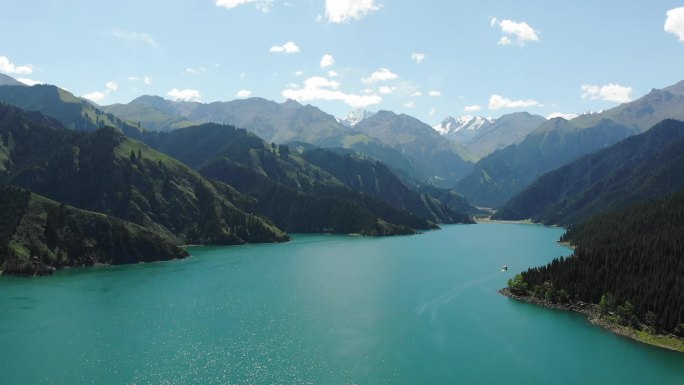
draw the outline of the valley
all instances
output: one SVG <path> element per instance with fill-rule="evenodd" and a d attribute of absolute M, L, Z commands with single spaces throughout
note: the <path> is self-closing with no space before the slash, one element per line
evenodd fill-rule
<path fill-rule="evenodd" d="M 379 0 L 237 0 L 82 3 L 50 0 L 41 2 L 6 2 L 0 18 L 0 158 L 0 371 L 3 384 L 493 384 L 681 384 L 684 376 L 684 79 L 684 6 L 673 2 L 538 2 L 391 2 Z"/>
<path fill-rule="evenodd" d="M 18 106 L 0 105 L 0 124 L 3 183 L 21 188 L 7 190 L 6 228 L 2 240 L 2 269 L 5 274 L 32 275 L 50 274 L 58 268 L 181 258 L 187 255 L 178 246 L 188 244 L 222 245 L 289 241 L 288 233 L 359 234 L 369 236 L 407 235 L 438 229 L 440 224 L 488 222 L 483 211 L 468 201 L 491 206 L 491 220 L 566 226 L 572 231 L 597 215 L 649 199 L 661 199 L 682 189 L 681 121 L 665 119 L 651 128 L 647 126 L 663 117 L 681 118 L 676 105 L 684 106 L 680 83 L 603 112 L 577 116 L 571 120 L 516 113 L 493 119 L 468 117 L 447 119 L 434 128 L 412 117 L 385 111 L 374 113 L 357 111 L 339 120 L 314 107 L 290 101 L 281 104 L 257 98 L 218 103 L 179 102 L 148 96 L 101 110 L 53 86 L 24 87 L 7 80 L 0 96 Z M 65 222 L 66 215 L 46 206 L 47 222 L 40 221 L 41 195 L 58 203 L 101 214 L 105 220 L 123 221 L 125 232 L 141 225 L 153 238 L 142 243 L 133 235 L 86 235 L 81 244 L 66 234 L 79 234 L 78 221 Z M 553 275 L 533 279 L 532 270 L 524 275 L 527 288 L 560 285 L 568 299 L 597 303 L 600 298 L 572 289 Z M 676 319 L 655 330 L 670 332 L 680 329 Z M 637 309 L 652 309 L 655 293 Z M 602 294 L 616 292 L 616 288 L 604 288 Z M 81 212 L 69 207 L 70 218 Z M 514 196 L 506 205 L 499 206 L 507 196 Z M 36 227 L 38 238 L 26 231 Z M 474 191 L 470 181 L 481 180 Z M 645 317 L 646 310 L 638 310 L 638 317 Z M 18 107 L 40 109 L 35 113 Z M 122 238 L 140 246 L 126 245 Z M 112 253 L 125 253 L 123 260 Z"/>

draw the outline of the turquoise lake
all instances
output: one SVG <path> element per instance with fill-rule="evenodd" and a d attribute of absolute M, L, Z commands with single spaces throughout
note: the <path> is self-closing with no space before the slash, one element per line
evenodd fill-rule
<path fill-rule="evenodd" d="M 581 315 L 546 309 L 512 300 L 496 293 L 517 272 L 571 252 L 555 242 L 564 230 L 532 225 L 486 223 L 475 225 L 453 225 L 417 236 L 378 238 L 319 235 L 294 235 L 294 241 L 285 244 L 190 248 L 191 258 L 181 261 L 61 271 L 53 276 L 35 279 L 0 277 L 0 384 L 452 384 L 684 384 L 684 355 L 636 343 L 592 326 Z M 508 272 L 499 271 L 504 263 L 510 267 Z"/>

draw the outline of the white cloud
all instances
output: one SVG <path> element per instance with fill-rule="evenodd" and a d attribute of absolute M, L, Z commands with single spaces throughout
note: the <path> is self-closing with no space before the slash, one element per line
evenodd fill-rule
<path fill-rule="evenodd" d="M 115 81 L 110 81 L 105 84 L 106 90 L 103 92 L 99 91 L 95 91 L 81 96 L 94 102 L 99 102 L 103 100 L 106 96 L 108 94 L 115 91 L 119 89 L 119 84 Z M 129 77 L 129 79 L 140 79 L 135 77 Z"/>
<path fill-rule="evenodd" d="M 290 41 L 281 46 L 272 46 L 269 50 L 269 52 L 276 53 L 284 53 L 288 54 L 295 53 L 299 53 L 300 49 L 294 42 Z"/>
<path fill-rule="evenodd" d="M 206 68 L 202 67 L 195 68 L 188 67 L 185 71 L 189 73 L 196 74 L 198 74 L 202 72 L 206 72 L 207 70 Z"/>
<path fill-rule="evenodd" d="M 510 45 L 514 42 L 508 37 L 504 36 L 502 37 L 501 37 L 497 44 L 500 45 Z"/>
<path fill-rule="evenodd" d="M 582 85 L 581 88 L 583 92 L 581 95 L 581 99 L 612 101 L 611 102 L 623 103 L 631 101 L 631 94 L 633 90 L 632 87 L 623 86 L 611 83 L 603 86 L 593 85 Z"/>
<path fill-rule="evenodd" d="M 432 90 L 430 90 L 428 95 L 432 97 L 441 96 L 441 92 L 440 91 Z"/>
<path fill-rule="evenodd" d="M 263 12 L 268 12 L 272 9 L 274 0 L 216 0 L 215 3 L 216 6 L 223 7 L 229 9 L 231 9 L 244 4 L 254 3 L 257 9 Z"/>
<path fill-rule="evenodd" d="M 339 74 L 335 71 L 333 70 L 329 70 L 331 71 L 328 71 L 328 76 L 331 77 L 337 77 L 338 75 Z"/>
<path fill-rule="evenodd" d="M 491 110 L 496 110 L 504 108 L 522 108 L 535 106 L 539 106 L 541 104 L 537 101 L 532 99 L 522 100 L 512 100 L 508 98 L 495 94 L 490 96 L 488 108 Z"/>
<path fill-rule="evenodd" d="M 667 11 L 666 16 L 666 20 L 664 26 L 664 30 L 677 36 L 680 42 L 684 42 L 684 7 L 679 7 Z"/>
<path fill-rule="evenodd" d="M 505 19 L 500 21 L 496 18 L 492 18 L 490 24 L 493 27 L 499 26 L 503 34 L 508 36 L 502 36 L 497 44 L 502 45 L 507 45 L 516 44 L 522 46 L 529 41 L 539 42 L 538 31 L 536 31 L 525 22 L 517 22 Z"/>
<path fill-rule="evenodd" d="M 148 76 L 144 76 L 142 79 L 143 83 L 147 85 L 149 85 L 152 83 L 152 79 Z M 141 78 L 138 76 L 129 76 L 128 79 L 129 81 L 136 82 L 141 81 Z"/>
<path fill-rule="evenodd" d="M 114 91 L 116 91 L 117 90 L 119 86 L 117 82 L 113 81 L 110 81 L 106 83 L 106 86 L 107 92 Z"/>
<path fill-rule="evenodd" d="M 237 92 L 236 96 L 240 98 L 246 98 L 250 97 L 252 93 L 250 90 L 242 89 Z"/>
<path fill-rule="evenodd" d="M 33 69 L 28 65 L 24 65 L 18 66 L 14 64 L 10 61 L 8 57 L 4 56 L 0 56 L 0 72 L 11 74 L 17 74 L 22 75 L 33 74 Z"/>
<path fill-rule="evenodd" d="M 414 61 L 419 64 L 423 62 L 426 56 L 424 53 L 412 53 L 411 58 Z"/>
<path fill-rule="evenodd" d="M 390 94 L 397 89 L 396 88 L 396 87 L 381 86 L 378 90 L 379 93 L 382 94 Z"/>
<path fill-rule="evenodd" d="M 198 90 L 190 89 L 186 89 L 180 90 L 175 88 L 167 92 L 167 95 L 171 97 L 175 100 L 181 100 L 186 101 L 197 100 L 201 98 L 201 94 Z"/>
<path fill-rule="evenodd" d="M 482 110 L 482 107 L 478 105 L 469 105 L 464 108 L 464 112 L 476 112 Z"/>
<path fill-rule="evenodd" d="M 433 108 L 429 111 L 428 116 L 430 117 L 434 116 L 437 111 L 436 108 Z"/>
<path fill-rule="evenodd" d="M 576 117 L 580 115 L 572 113 L 566 113 L 554 112 L 545 117 L 548 120 L 556 118 L 562 118 L 566 120 L 570 120 L 575 118 Z"/>
<path fill-rule="evenodd" d="M 361 93 L 366 94 L 373 94 L 374 92 L 374 90 L 370 88 L 366 88 L 361 90 Z"/>
<path fill-rule="evenodd" d="M 259 1 L 255 4 L 257 9 L 262 12 L 266 13 L 270 12 L 273 6 L 273 0 L 262 0 L 264 1 Z"/>
<path fill-rule="evenodd" d="M 17 78 L 18 81 L 27 85 L 31 86 L 39 84 L 45 84 L 43 81 L 26 78 L 20 78 Z"/>
<path fill-rule="evenodd" d="M 97 103 L 98 102 L 102 101 L 105 97 L 105 93 L 97 91 L 96 92 L 92 92 L 87 94 L 82 95 L 82 97 L 90 100 Z"/>
<path fill-rule="evenodd" d="M 374 0 L 326 0 L 325 15 L 329 22 L 334 23 L 346 23 L 355 19 L 357 20 L 376 10 L 380 9 L 381 5 L 377 4 Z"/>
<path fill-rule="evenodd" d="M 156 47 L 157 43 L 151 35 L 147 33 L 138 32 L 134 32 L 118 29 L 114 29 L 110 32 L 111 36 L 112 36 L 120 39 L 143 43 L 152 46 Z"/>
<path fill-rule="evenodd" d="M 365 84 L 371 84 L 375 82 L 382 81 L 393 80 L 399 77 L 386 68 L 381 68 L 376 71 L 372 73 L 370 77 L 361 79 Z"/>
<path fill-rule="evenodd" d="M 229 9 L 231 9 L 241 5 L 255 2 L 257 0 L 216 0 L 215 3 L 216 6 L 223 7 Z"/>
<path fill-rule="evenodd" d="M 292 99 L 300 101 L 322 100 L 333 101 L 341 101 L 354 108 L 360 108 L 375 104 L 379 104 L 383 99 L 378 95 L 364 95 L 348 94 L 338 89 L 341 83 L 318 76 L 314 76 L 305 80 L 303 87 L 294 87 L 290 86 L 286 89 L 282 91 L 282 96 L 288 99 Z"/>
<path fill-rule="evenodd" d="M 299 76 L 303 75 L 303 71 L 299 70 L 295 72 L 295 76 L 299 77 Z"/>
<path fill-rule="evenodd" d="M 413 95 L 411 96 L 418 97 L 422 96 L 422 92 L 418 91 L 417 91 L 411 94 Z"/>
<path fill-rule="evenodd" d="M 309 78 L 305 81 L 305 86 L 311 85 L 317 88 L 326 87 L 334 89 L 338 89 L 340 85 L 339 81 L 329 80 L 323 77 L 314 76 Z"/>
<path fill-rule="evenodd" d="M 329 54 L 324 54 L 320 61 L 320 67 L 323 68 L 330 66 L 334 64 L 334 60 L 333 56 Z"/>
<path fill-rule="evenodd" d="M 354 108 L 364 108 L 370 105 L 378 104 L 382 102 L 382 98 L 377 95 L 363 95 L 347 94 L 344 101 L 346 104 Z"/>
<path fill-rule="evenodd" d="M 414 101 L 410 101 L 408 102 L 404 104 L 403 103 L 403 107 L 407 108 L 411 109 L 409 108 L 414 108 L 415 104 Z"/>

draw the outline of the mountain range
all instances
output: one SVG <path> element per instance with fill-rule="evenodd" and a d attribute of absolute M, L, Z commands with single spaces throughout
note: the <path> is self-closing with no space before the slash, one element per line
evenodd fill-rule
<path fill-rule="evenodd" d="M 445 137 L 464 146 L 469 151 L 479 159 L 507 146 L 521 142 L 525 137 L 545 121 L 544 117 L 524 112 L 518 112 L 504 115 L 497 119 L 474 116 L 447 117 L 438 125 L 433 128 Z"/>
<path fill-rule="evenodd" d="M 426 179 L 439 186 L 446 186 L 459 179 L 471 170 L 474 157 L 466 149 L 459 145 L 446 140 L 428 125 L 411 116 L 382 110 L 358 123 L 354 128 L 359 131 L 404 154 L 414 163 L 423 177 L 418 179 Z"/>
<path fill-rule="evenodd" d="M 446 137 L 454 140 L 458 142 L 464 142 L 470 139 L 482 127 L 490 125 L 495 119 L 479 116 L 464 115 L 456 117 L 449 116 L 442 120 L 440 124 L 433 127 L 437 132 Z"/>
<path fill-rule="evenodd" d="M 409 234 L 438 228 L 439 223 L 472 223 L 471 215 L 478 212 L 458 191 L 477 204 L 501 208 L 492 218 L 509 220 L 528 219 L 538 222 L 567 226 L 570 230 L 561 238 L 577 246 L 573 255 L 524 272 L 508 283 L 527 295 L 543 298 L 548 303 L 596 302 L 610 320 L 647 332 L 667 332 L 683 336 L 681 282 L 681 232 L 684 181 L 684 81 L 609 110 L 578 116 L 570 120 L 514 112 L 494 120 L 480 117 L 448 118 L 434 128 L 410 116 L 381 110 L 376 113 L 358 110 L 339 120 L 317 108 L 290 100 L 280 103 L 257 98 L 211 103 L 169 101 L 155 96 L 141 96 L 130 103 L 101 107 L 52 85 L 27 86 L 5 75 L 0 76 L 0 274 L 43 275 L 60 268 L 176 259 L 188 256 L 180 244 L 233 244 L 289 241 L 288 232 L 338 233 L 377 236 Z"/>
<path fill-rule="evenodd" d="M 370 111 L 362 109 L 357 109 L 350 112 L 346 115 L 344 117 L 340 117 L 336 119 L 339 123 L 347 127 L 354 127 L 363 120 L 375 115 L 375 112 Z"/>
<path fill-rule="evenodd" d="M 139 138 L 143 130 L 139 124 L 128 122 L 102 110 L 89 101 L 77 97 L 67 91 L 52 85 L 45 85 L 41 84 L 32 86 L 20 85 L 6 85 L 0 86 L 0 102 L 7 103 L 28 111 L 38 111 L 47 116 L 57 119 L 67 128 L 84 131 L 93 131 L 103 127 L 115 127 L 130 138 Z"/>
<path fill-rule="evenodd" d="M 500 207 L 543 174 L 573 161 L 583 156 L 605 148 L 629 136 L 643 132 L 665 118 L 684 119 L 684 81 L 673 86 L 660 90 L 653 90 L 642 98 L 599 113 L 582 115 L 569 121 L 561 118 L 552 119 L 543 123 L 525 138 L 522 142 L 505 147 L 479 160 L 470 174 L 457 182 L 454 188 L 465 195 L 469 200 L 482 206 Z"/>
<path fill-rule="evenodd" d="M 345 123 L 313 106 L 301 104 L 292 100 L 279 103 L 259 98 L 242 99 L 226 102 L 203 103 L 170 101 L 156 96 L 142 96 L 126 104 L 120 104 L 104 107 L 104 110 L 128 121 L 139 122 L 142 126 L 164 131 L 205 123 L 219 123 L 247 129 L 269 143 L 283 144 L 294 142 L 305 142 L 321 147 L 351 149 L 373 157 L 385 163 L 402 176 L 409 179 L 420 180 L 429 179 L 443 187 L 450 187 L 470 170 L 475 159 L 466 149 L 439 136 L 426 124 L 414 118 L 385 111 L 374 114 L 362 112 L 355 113 L 354 124 Z"/>
<path fill-rule="evenodd" d="M 306 232 L 333 232 L 340 233 L 359 232 L 371 235 L 381 235 L 395 232 L 410 233 L 415 229 L 427 230 L 435 227 L 434 223 L 448 223 L 469 221 L 467 215 L 455 212 L 433 198 L 428 199 L 411 190 L 384 165 L 350 155 L 340 156 L 328 150 L 312 148 L 300 152 L 285 145 L 269 144 L 246 130 L 218 124 L 203 124 L 166 133 L 150 133 L 144 138 L 150 145 L 182 161 L 206 176 L 225 182 L 257 198 L 257 210 L 287 231 Z M 369 218 L 362 227 L 354 227 L 348 221 L 357 218 Z M 327 208 L 332 206 L 346 209 L 330 212 Z M 311 153 L 320 154 L 316 158 Z"/>
<path fill-rule="evenodd" d="M 67 267 L 91 266 L 97 263 L 108 264 L 119 264 L 176 259 L 188 256 L 187 252 L 175 244 L 173 240 L 148 229 L 120 219 L 63 205 L 20 188 L 9 186 L 0 186 L 0 272 L 4 274 L 35 276 L 49 274 L 57 268 Z"/>
<path fill-rule="evenodd" d="M 66 129 L 57 121 L 35 112 L 26 112 L 17 108 L 0 104 L 0 152 L 3 156 L 0 168 L 0 183 L 15 185 L 56 201 L 82 209 L 113 216 L 145 227 L 181 244 L 230 244 L 282 241 L 290 239 L 267 220 L 251 214 L 255 199 L 242 194 L 230 186 L 205 178 L 176 160 L 124 135 L 115 129 L 110 127 L 88 132 Z"/>
<path fill-rule="evenodd" d="M 547 224 L 572 225 L 589 219 L 596 214 L 625 206 L 630 203 L 663 197 L 684 189 L 684 122 L 672 120 L 665 120 L 644 133 L 629 138 L 596 153 L 588 155 L 558 169 L 546 173 L 508 202 L 494 217 L 500 219 L 509 220 L 530 219 Z"/>
<path fill-rule="evenodd" d="M 171 101 L 155 96 L 141 96 L 130 103 L 101 107 L 51 85 L 19 86 L 9 77 L 2 77 L 0 99 L 19 107 L 0 105 L 0 182 L 31 191 L 35 196 L 123 221 L 128 226 L 142 226 L 170 243 L 229 244 L 288 240 L 286 232 L 324 232 L 375 235 L 409 234 L 435 228 L 440 223 L 468 223 L 475 210 L 457 190 L 479 205 L 499 207 L 522 190 L 496 217 L 510 219 L 529 218 L 547 223 L 574 224 L 604 210 L 678 189 L 677 123 L 670 121 L 634 137 L 662 119 L 684 116 L 684 82 L 650 93 L 640 99 L 600 113 L 582 115 L 570 120 L 545 118 L 527 113 L 512 113 L 497 119 L 471 118 L 447 119 L 436 129 L 410 116 L 382 110 L 374 113 L 358 110 L 339 120 L 317 108 L 290 100 L 280 103 L 258 98 L 209 103 Z M 474 164 L 480 154 L 493 151 Z M 589 158 L 577 159 L 605 148 Z"/>
<path fill-rule="evenodd" d="M 44 237 L 32 237 L 18 225 L 3 237 L 12 253 L 4 272 L 29 275 L 48 273 L 58 267 L 97 263 L 120 263 L 181 257 L 175 244 L 231 244 L 282 241 L 289 239 L 284 231 L 350 233 L 370 235 L 412 234 L 417 231 L 437 228 L 437 223 L 472 223 L 469 214 L 476 211 L 460 195 L 448 190 L 424 187 L 420 182 L 397 177 L 393 170 L 374 158 L 341 148 L 327 149 L 300 142 L 293 142 L 293 149 L 283 144 L 269 143 L 244 129 L 218 124 L 191 126 L 167 132 L 146 131 L 141 124 L 119 118 L 52 85 L 18 86 L 13 84 L 0 87 L 0 97 L 21 108 L 0 103 L 0 183 L 33 192 L 25 202 L 53 202 L 69 209 L 70 217 L 90 223 L 90 213 L 103 220 L 101 225 L 90 227 L 96 233 L 90 238 L 75 227 L 76 222 L 60 222 L 58 229 L 61 238 L 77 233 L 92 241 L 92 253 L 85 259 L 71 258 L 79 249 L 72 244 L 46 246 Z M 113 259 L 98 248 L 111 244 L 112 239 L 97 229 L 107 229 L 114 226 L 132 242 L 116 246 L 132 249 L 130 260 Z M 44 204 L 30 203 L 39 216 L 25 216 L 27 226 L 49 232 L 38 220 L 55 211 Z M 280 104 L 268 102 L 271 106 L 286 107 L 325 116 L 320 110 L 293 102 Z M 193 104 L 171 103 L 167 107 L 192 109 Z"/>
<path fill-rule="evenodd" d="M 0 73 L 0 86 L 26 86 L 26 85 L 11 77 Z"/>

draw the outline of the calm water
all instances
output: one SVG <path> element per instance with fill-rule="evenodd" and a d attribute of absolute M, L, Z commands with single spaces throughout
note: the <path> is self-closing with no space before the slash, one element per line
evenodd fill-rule
<path fill-rule="evenodd" d="M 36 279 L 0 278 L 0 384 L 149 384 L 180 383 L 209 384 L 654 384 L 684 384 L 684 355 L 644 346 L 592 327 L 581 316 L 512 301 L 495 293 L 515 272 L 570 252 L 554 242 L 563 230 L 529 225 L 483 224 L 471 226 L 456 225 L 418 236 L 375 239 L 339 236 L 298 236 L 290 244 L 191 249 L 194 258 L 176 262 L 65 271 L 51 277 Z M 502 264 L 509 264 L 510 272 L 499 272 Z"/>

